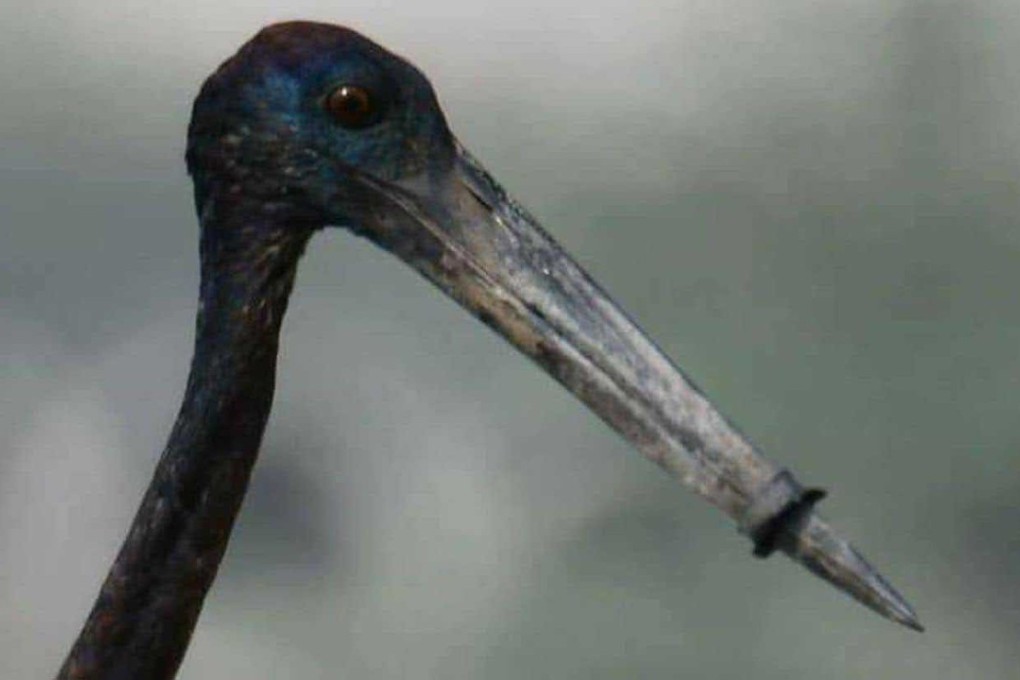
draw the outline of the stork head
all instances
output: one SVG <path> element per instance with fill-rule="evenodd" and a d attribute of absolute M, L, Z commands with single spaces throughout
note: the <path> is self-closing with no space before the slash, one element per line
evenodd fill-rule
<path fill-rule="evenodd" d="M 195 102 L 188 140 L 187 161 L 195 182 L 196 201 L 201 211 L 210 196 L 225 200 L 235 195 L 302 214 L 322 225 L 359 227 L 360 216 L 352 208 L 372 203 L 371 196 L 357 190 L 359 175 L 385 183 L 448 174 L 455 155 L 455 144 L 430 83 L 417 68 L 354 31 L 338 26 L 308 22 L 288 22 L 265 27 L 207 80 Z"/>
<path fill-rule="evenodd" d="M 908 626 L 919 626 L 908 604 L 842 539 L 811 508 L 819 496 L 800 487 L 790 475 L 763 457 L 713 406 L 529 215 L 495 181 L 452 136 L 430 84 L 416 68 L 348 28 L 296 21 L 265 28 L 207 80 L 195 104 L 188 140 L 188 162 L 203 223 L 223 224 L 205 215 L 229 212 L 259 213 L 256 224 L 272 224 L 275 234 L 292 228 L 305 235 L 322 226 L 344 226 L 393 252 L 522 351 L 646 455 L 732 517 L 755 542 L 758 555 L 780 549 L 873 609 Z M 295 265 L 299 248 L 284 249 L 276 241 L 257 252 L 260 261 L 286 252 Z M 256 231 L 231 232 L 235 244 Z"/>

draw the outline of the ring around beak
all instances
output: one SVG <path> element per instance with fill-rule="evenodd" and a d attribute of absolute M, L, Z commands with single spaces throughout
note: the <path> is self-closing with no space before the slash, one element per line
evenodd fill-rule
<path fill-rule="evenodd" d="M 914 611 L 892 586 L 814 512 L 811 506 L 825 494 L 801 487 L 789 473 L 761 455 L 535 221 L 498 184 L 464 148 L 457 144 L 452 168 L 439 175 L 388 183 L 358 172 L 351 178 L 373 196 L 356 231 L 397 255 L 547 371 L 647 457 L 737 521 L 740 530 L 755 542 L 755 555 L 765 556 L 778 549 L 881 615 L 917 630 L 923 630 Z"/>

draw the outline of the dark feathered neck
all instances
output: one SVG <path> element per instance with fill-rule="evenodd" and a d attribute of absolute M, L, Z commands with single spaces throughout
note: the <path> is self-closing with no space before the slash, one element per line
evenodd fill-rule
<path fill-rule="evenodd" d="M 153 478 L 122 547 L 81 634 L 60 671 L 59 678 L 81 680 L 167 680 L 173 677 L 182 659 L 207 592 L 217 572 L 259 448 L 272 401 L 279 331 L 294 279 L 297 262 L 312 231 L 305 225 L 285 221 L 260 209 L 244 210 L 236 203 L 227 210 L 213 205 L 203 212 L 201 286 L 194 356 L 181 409 Z"/>

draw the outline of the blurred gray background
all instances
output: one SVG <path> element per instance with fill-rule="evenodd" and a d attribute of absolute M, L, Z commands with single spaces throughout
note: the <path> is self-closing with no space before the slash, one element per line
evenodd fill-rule
<path fill-rule="evenodd" d="M 849 0 L 762 2 L 751 0 L 446 1 L 45 1 L 0 8 L 0 678 L 50 678 L 77 631 L 135 509 L 176 411 L 190 355 L 197 280 L 197 230 L 182 155 L 191 101 L 204 77 L 265 22 L 300 17 L 347 23 L 413 60 L 432 78 L 456 133 L 769 455 L 832 492 L 823 509 L 914 602 L 930 631 L 920 636 L 881 620 L 782 558 L 758 562 L 730 522 L 648 464 L 552 381 L 395 259 L 341 232 L 318 236 L 305 259 L 285 328 L 276 405 L 248 501 L 181 672 L 181 678 L 954 678 L 1014 678 L 1020 626 L 1020 304 L 1020 8 L 1015 1 Z"/>

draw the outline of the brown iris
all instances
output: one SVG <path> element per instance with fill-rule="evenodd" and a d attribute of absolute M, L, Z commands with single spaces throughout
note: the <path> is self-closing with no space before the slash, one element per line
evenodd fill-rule
<path fill-rule="evenodd" d="M 326 109 L 341 126 L 351 129 L 363 128 L 375 122 L 378 116 L 378 107 L 372 95 L 367 89 L 353 85 L 340 85 L 327 98 L 325 102 Z"/>

